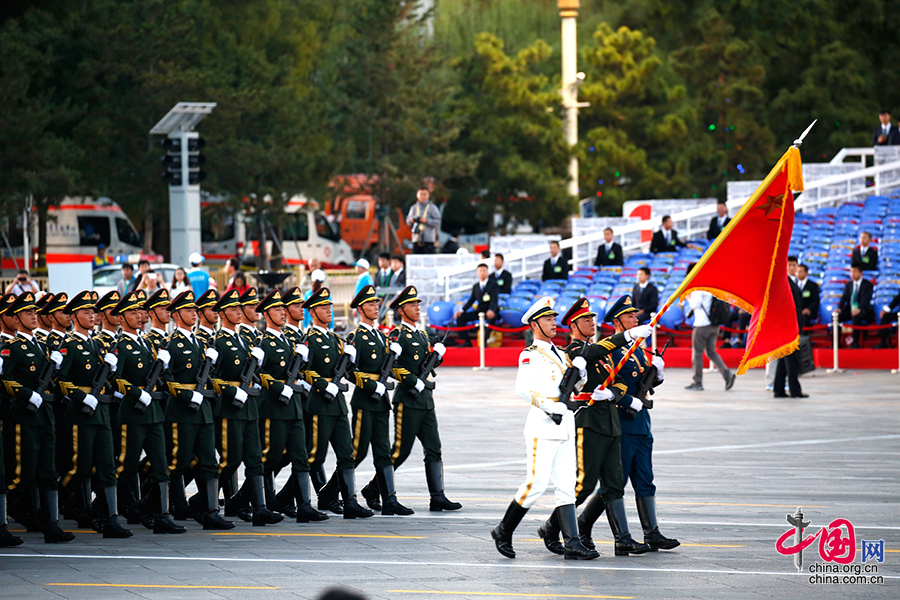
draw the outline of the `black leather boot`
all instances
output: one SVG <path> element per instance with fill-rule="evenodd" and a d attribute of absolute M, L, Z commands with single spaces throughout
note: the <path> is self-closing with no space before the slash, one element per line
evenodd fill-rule
<path fill-rule="evenodd" d="M 400 515 L 402 516 L 415 514 L 413 510 L 400 504 L 396 497 L 394 479 L 394 473 L 392 465 L 387 467 L 378 469 L 376 473 L 377 483 L 377 488 L 384 491 L 380 494 L 384 496 L 381 513 L 383 515 Z"/>
<path fill-rule="evenodd" d="M 6 502 L 7 496 L 5 492 L 0 494 L 0 547 L 13 547 L 21 545 L 24 541 L 23 539 L 10 533 L 8 529 L 7 512 Z"/>
<path fill-rule="evenodd" d="M 336 470 L 328 481 L 317 490 L 318 497 L 317 506 L 319 510 L 327 510 L 337 514 L 343 514 L 344 510 L 339 497 L 340 489 L 339 472 Z"/>
<path fill-rule="evenodd" d="M 604 512 L 605 506 L 602 496 L 599 492 L 595 492 L 587 499 L 577 520 L 580 535 L 582 543 L 585 547 L 592 550 L 596 548 L 592 538 L 592 527 Z"/>
<path fill-rule="evenodd" d="M 74 512 L 74 518 L 79 528 L 88 529 L 96 529 L 93 518 L 91 514 L 91 510 L 92 502 L 91 503 L 92 494 L 90 477 L 88 477 L 78 483 L 78 486 L 74 493 L 79 496 L 81 506 Z"/>
<path fill-rule="evenodd" d="M 558 516 L 559 524 L 564 540 L 564 556 L 566 560 L 589 560 L 599 558 L 599 553 L 594 549 L 588 549 L 582 544 L 578 529 L 577 522 L 576 513 L 574 504 L 567 504 L 556 508 L 555 512 Z"/>
<path fill-rule="evenodd" d="M 296 519 L 298 523 L 302 523 L 323 521 L 329 519 L 328 515 L 313 508 L 310 502 L 310 483 L 309 472 L 293 472 L 291 487 L 296 493 Z"/>
<path fill-rule="evenodd" d="M 180 475 L 171 475 L 169 483 L 169 506 L 174 520 L 188 520 L 194 518 L 194 514 L 187 501 L 183 479 Z"/>
<path fill-rule="evenodd" d="M 515 558 L 516 554 L 512 545 L 512 536 L 514 531 L 528 510 L 520 506 L 516 501 L 512 501 L 509 506 L 502 520 L 496 527 L 491 530 L 491 535 L 494 540 L 497 550 L 504 556 L 508 558 Z"/>
<path fill-rule="evenodd" d="M 293 487 L 294 483 L 293 477 L 290 477 L 280 491 L 275 494 L 274 498 L 276 502 L 276 506 L 281 506 L 284 510 L 280 511 L 290 518 L 295 518 L 297 514 L 292 514 L 292 509 L 297 509 L 294 505 L 294 499 L 296 495 L 296 492 Z M 274 490 L 274 473 L 272 473 L 273 482 L 272 482 Z"/>
<path fill-rule="evenodd" d="M 360 505 L 357 500 L 355 490 L 355 469 L 344 469 L 336 473 L 340 488 L 341 495 L 343 502 L 343 516 L 345 519 L 366 518 L 374 516 L 374 512 Z"/>
<path fill-rule="evenodd" d="M 631 537 L 628 527 L 624 503 L 623 499 L 620 498 L 606 504 L 606 510 L 609 523 L 615 539 L 615 556 L 626 556 L 630 554 L 642 554 L 650 551 L 650 546 L 646 544 L 637 542 Z"/>
<path fill-rule="evenodd" d="M 252 510 L 252 525 L 256 527 L 275 524 L 280 522 L 285 518 L 282 514 L 273 512 L 268 509 L 265 501 L 264 484 L 262 475 L 256 475 L 248 478 L 248 482 L 250 486 Z"/>
<path fill-rule="evenodd" d="M 102 525 L 103 538 L 128 538 L 133 536 L 133 532 L 122 527 L 118 522 L 117 503 L 117 486 L 113 485 L 103 489 L 103 493 L 108 514 Z"/>
<path fill-rule="evenodd" d="M 552 553 L 559 555 L 565 555 L 565 547 L 559 540 L 560 530 L 558 511 L 554 510 L 549 518 L 544 524 L 540 526 L 537 532 L 542 539 L 546 548 Z"/>
<path fill-rule="evenodd" d="M 30 492 L 26 489 L 17 489 L 8 497 L 7 512 L 7 518 L 11 517 L 24 527 L 28 533 L 41 532 L 41 525 L 39 507 L 39 501 L 33 502 Z M 3 487 L 2 491 L 5 495 L 7 490 Z"/>
<path fill-rule="evenodd" d="M 292 496 L 287 504 L 282 503 L 282 496 L 275 493 L 275 476 L 273 472 L 270 472 L 265 475 L 263 480 L 265 493 L 266 505 L 271 511 L 281 513 L 290 518 L 297 518 L 297 510 Z M 283 488 L 291 491 L 294 487 L 290 478 Z"/>
<path fill-rule="evenodd" d="M 76 538 L 73 533 L 62 530 L 58 523 L 58 491 L 54 489 L 52 490 L 45 490 L 41 492 L 39 504 L 40 508 L 43 534 L 45 543 L 59 543 L 72 541 Z M 33 489 L 34 500 L 34 504 L 38 505 L 37 490 Z"/>
<path fill-rule="evenodd" d="M 201 490 L 204 490 L 204 496 L 206 500 L 206 512 L 203 516 L 202 523 L 204 530 L 226 530 L 234 528 L 235 524 L 231 521 L 227 521 L 219 514 L 218 499 L 218 478 L 211 478 L 201 483 Z"/>
<path fill-rule="evenodd" d="M 427 485 L 430 493 L 430 510 L 435 512 L 458 510 L 463 507 L 460 503 L 451 501 L 445 496 L 444 491 L 442 462 L 436 461 L 437 462 L 426 463 L 425 468 Z"/>
<path fill-rule="evenodd" d="M 158 487 L 160 499 L 160 506 L 159 514 L 154 515 L 152 529 L 154 534 L 177 534 L 184 533 L 188 530 L 183 526 L 176 524 L 169 513 L 169 506 L 168 502 L 169 486 L 169 482 L 159 482 Z"/>
<path fill-rule="evenodd" d="M 140 486 L 137 474 L 127 480 L 120 478 L 117 483 L 118 499 L 118 504 L 129 525 L 140 524 L 142 520 L 142 512 L 139 505 L 140 499 Z"/>
<path fill-rule="evenodd" d="M 365 500 L 368 507 L 375 511 L 382 511 L 382 505 L 380 500 L 381 492 L 380 492 L 376 474 L 362 489 L 360 493 Z"/>
<path fill-rule="evenodd" d="M 655 496 L 637 497 L 636 500 L 638 513 L 642 526 L 644 537 L 644 543 L 648 545 L 652 551 L 658 551 L 659 549 L 668 550 L 673 549 L 679 546 L 680 542 L 676 539 L 667 538 L 660 533 L 658 527 Z"/>
<path fill-rule="evenodd" d="M 238 515 L 238 510 L 243 506 L 243 500 L 240 496 L 242 491 L 237 486 L 236 472 L 230 476 L 219 479 L 224 500 L 224 513 L 225 517 L 233 517 Z"/>

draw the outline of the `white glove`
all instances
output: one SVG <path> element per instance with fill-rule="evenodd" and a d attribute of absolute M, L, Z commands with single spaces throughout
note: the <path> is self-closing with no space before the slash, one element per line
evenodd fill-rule
<path fill-rule="evenodd" d="M 644 408 L 643 404 L 640 400 L 636 399 L 632 399 L 630 406 L 631 408 L 637 412 L 639 412 Z"/>
<path fill-rule="evenodd" d="M 568 411 L 568 407 L 562 402 L 555 401 L 550 403 L 550 407 L 549 412 L 552 414 L 564 414 Z"/>
<path fill-rule="evenodd" d="M 113 397 L 117 399 L 121 399 L 125 397 L 124 396 L 121 392 L 117 391 L 114 391 L 113 393 Z"/>
<path fill-rule="evenodd" d="M 2 373 L 3 369 L 3 360 L 4 359 L 0 358 L 0 373 Z"/>
<path fill-rule="evenodd" d="M 32 392 L 31 398 L 30 396 L 29 401 L 37 410 L 42 405 L 43 401 L 42 397 L 38 394 L 36 392 Z"/>
<path fill-rule="evenodd" d="M 400 356 L 402 352 L 402 348 L 400 344 L 396 342 L 391 342 L 390 347 L 391 352 L 395 353 L 395 357 L 399 357 Z"/>
<path fill-rule="evenodd" d="M 292 397 L 293 393 L 293 391 L 291 387 L 287 385 L 285 385 L 282 390 L 280 394 L 283 397 L 287 400 L 288 400 Z"/>
<path fill-rule="evenodd" d="M 193 390 L 190 402 L 190 403 L 198 406 L 202 404 L 203 400 L 203 396 L 199 393 Z"/>
<path fill-rule="evenodd" d="M 251 387 L 251 389 L 256 390 L 261 390 L 261 385 L 257 383 L 253 383 Z"/>
<path fill-rule="evenodd" d="M 97 398 L 91 394 L 86 394 L 85 399 L 84 397 L 83 403 L 88 406 L 93 410 L 97 409 L 98 403 Z"/>
<path fill-rule="evenodd" d="M 151 395 L 147 392 L 142 390 L 139 398 L 139 402 L 145 406 L 149 406 L 152 400 Z"/>
<path fill-rule="evenodd" d="M 586 370 L 586 359 L 581 356 L 576 356 L 572 361 L 572 365 L 580 371 Z"/>
<path fill-rule="evenodd" d="M 386 388 L 384 384 L 380 381 L 376 381 L 375 383 L 376 385 L 376 389 L 374 393 L 374 395 L 378 397 L 382 397 L 385 393 L 386 392 Z"/>
<path fill-rule="evenodd" d="M 656 367 L 658 372 L 658 378 L 660 381 L 664 380 L 664 370 L 665 364 L 663 358 L 659 356 L 654 355 L 652 358 L 652 365 Z"/>
<path fill-rule="evenodd" d="M 252 356 L 257 359 L 259 366 L 261 366 L 263 362 L 265 357 L 265 353 L 262 349 L 258 347 L 254 347 L 251 351 Z"/>
<path fill-rule="evenodd" d="M 631 342 L 639 338 L 644 339 L 648 339 L 652 337 L 653 327 L 649 325 L 639 325 L 626 331 L 625 332 L 625 336 L 628 341 Z"/>
<path fill-rule="evenodd" d="M 417 391 L 421 393 L 425 388 L 425 384 L 423 380 L 419 379 L 418 378 L 414 387 Z"/>
<path fill-rule="evenodd" d="M 205 356 L 211 360 L 214 365 L 218 359 L 219 353 L 214 348 L 211 347 L 206 349 Z"/>
<path fill-rule="evenodd" d="M 340 391 L 337 385 L 330 381 L 326 386 L 325 393 L 333 397 L 337 397 Z"/>
<path fill-rule="evenodd" d="M 310 392 L 312 388 L 310 383 L 304 380 L 299 380 L 299 385 L 303 388 L 306 393 Z"/>
<path fill-rule="evenodd" d="M 304 361 L 308 361 L 309 349 L 307 345 L 303 344 L 297 344 L 294 348 L 295 354 L 301 356 Z"/>
<path fill-rule="evenodd" d="M 248 396 L 247 392 L 240 388 L 235 388 L 235 399 L 239 401 L 242 405 L 247 400 Z"/>
<path fill-rule="evenodd" d="M 355 347 L 349 344 L 344 344 L 344 353 L 349 356 L 351 361 L 355 364 L 357 355 L 357 351 Z"/>
<path fill-rule="evenodd" d="M 434 344 L 433 349 L 442 358 L 444 355 L 446 351 L 446 347 L 443 343 L 439 342 L 438 342 Z"/>
<path fill-rule="evenodd" d="M 59 351 L 55 350 L 50 353 L 49 359 L 55 364 L 58 369 L 63 361 L 63 355 Z"/>
<path fill-rule="evenodd" d="M 591 398 L 596 401 L 608 401 L 613 399 L 614 395 L 612 391 L 608 389 L 595 388 L 591 395 Z"/>
<path fill-rule="evenodd" d="M 111 370 L 115 370 L 117 365 L 118 360 L 115 354 L 107 353 L 104 357 L 104 362 L 110 365 Z"/>
<path fill-rule="evenodd" d="M 160 349 L 157 353 L 157 359 L 162 361 L 164 365 L 164 369 L 168 367 L 171 357 L 169 351 L 165 349 Z"/>

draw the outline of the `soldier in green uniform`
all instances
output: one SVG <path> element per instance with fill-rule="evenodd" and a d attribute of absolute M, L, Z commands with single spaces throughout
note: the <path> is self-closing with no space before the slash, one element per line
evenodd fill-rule
<path fill-rule="evenodd" d="M 215 347 L 216 330 L 218 325 L 218 314 L 214 309 L 219 297 L 218 292 L 214 289 L 210 288 L 196 299 L 195 304 L 197 305 L 198 317 L 198 322 L 195 328 L 195 336 L 203 343 L 205 348 Z"/>
<path fill-rule="evenodd" d="M 218 511 L 218 468 L 215 455 L 215 436 L 211 401 L 198 391 L 198 379 L 205 358 L 215 363 L 216 353 L 212 348 L 205 350 L 191 331 L 197 320 L 193 291 L 184 291 L 167 306 L 177 326 L 167 341 L 166 349 L 170 355 L 167 383 L 169 396 L 166 406 L 166 419 L 170 426 L 170 438 L 172 442 L 172 459 L 169 476 L 173 507 L 185 502 L 183 475 L 196 455 L 198 462 L 198 487 L 203 504 L 202 511 L 196 518 L 206 529 L 232 529 L 235 523 L 224 520 Z"/>
<path fill-rule="evenodd" d="M 39 525 L 36 515 L 31 512 L 31 498 L 20 495 L 17 499 L 15 491 L 12 496 L 12 502 L 9 507 L 10 515 L 25 526 L 27 531 L 39 531 Z M 9 342 L 15 338 L 15 331 L 11 331 L 5 319 L 2 315 L 12 302 L 16 299 L 15 295 L 7 294 L 0 297 L 0 351 L 8 348 Z M 4 376 L 4 385 L 0 386 L 0 434 L 5 428 L 7 432 L 14 432 L 15 426 L 8 419 L 9 406 L 11 398 L 7 390 L 6 381 Z M 14 471 L 15 441 L 15 433 L 7 433 L 6 437 L 0 435 L 0 443 L 5 443 L 2 453 L 9 462 L 0 468 Z M 3 487 L 4 492 L 7 487 Z"/>
<path fill-rule="evenodd" d="M 594 399 L 593 403 L 578 410 L 575 414 L 577 469 L 576 492 L 576 506 L 587 500 L 579 524 L 579 533 L 586 547 L 595 549 L 591 537 L 591 527 L 603 511 L 605 504 L 623 498 L 624 494 L 620 439 L 621 433 L 617 405 L 627 395 L 627 386 L 619 377 L 609 389 L 599 389 L 613 368 L 609 358 L 615 350 L 627 345 L 635 336 L 652 335 L 652 328 L 643 325 L 631 332 L 617 333 L 595 344 L 591 343 L 596 331 L 595 317 L 586 298 L 580 298 L 573 304 L 562 320 L 563 325 L 570 328 L 572 340 L 566 350 L 569 359 L 582 356 L 587 362 L 587 383 L 573 400 L 587 402 Z M 563 545 L 559 540 L 560 526 L 556 511 L 538 531 L 548 550 L 556 554 L 565 554 Z M 616 555 L 640 554 L 649 551 L 650 547 L 632 540 L 626 525 L 616 538 Z M 592 494 L 599 481 L 600 492 Z"/>
<path fill-rule="evenodd" d="M 119 319 L 113 312 L 120 299 L 120 294 L 115 289 L 106 294 L 97 301 L 96 308 L 96 312 L 100 321 L 101 329 L 92 336 L 100 344 L 102 353 L 113 352 L 117 345 L 118 329 L 120 324 Z"/>
<path fill-rule="evenodd" d="M 52 298 L 53 294 L 48 293 L 40 295 L 36 300 L 35 303 L 38 320 L 38 327 L 32 332 L 38 342 L 46 346 L 47 336 L 52 328 L 52 324 L 48 315 L 43 315 L 42 310 Z"/>
<path fill-rule="evenodd" d="M 408 285 L 393 301 L 390 306 L 401 319 L 401 325 L 390 332 L 390 339 L 401 346 L 402 351 L 394 368 L 395 378 L 399 383 L 393 397 L 395 412 L 395 439 L 392 456 L 395 471 L 406 460 L 417 437 L 423 445 L 426 478 L 430 496 L 430 511 L 457 510 L 462 508 L 461 503 L 449 501 L 444 492 L 441 445 L 432 392 L 424 383 L 429 374 L 420 373 L 432 349 L 442 357 L 446 349 L 440 341 L 432 347 L 428 334 L 416 326 L 420 316 L 420 300 L 414 287 Z"/>
<path fill-rule="evenodd" d="M 7 392 L 6 377 L 0 375 L 4 383 L 0 392 L 0 547 L 14 547 L 22 544 L 24 540 L 8 531 L 7 502 L 7 484 L 5 474 L 6 467 L 5 458 L 6 449 L 4 445 L 4 430 L 15 432 L 16 425 L 8 419 L 8 414 L 11 397 Z M 29 516 L 32 521 L 32 528 L 39 526 L 35 522 L 36 516 L 32 507 L 30 495 L 23 497 L 20 504 L 24 510 L 30 510 Z M 10 355 L 8 345 L 4 344 L 0 349 L 0 353 L 6 352 L 6 356 Z M 0 355 L 0 374 L 3 374 L 3 357 Z M 7 439 L 13 442 L 13 453 L 15 445 L 14 439 L 10 440 L 7 432 Z"/>
<path fill-rule="evenodd" d="M 166 366 L 171 358 L 167 350 L 161 349 L 157 354 L 140 336 L 141 319 L 139 308 L 142 303 L 138 294 L 134 291 L 125 294 L 112 310 L 120 322 L 122 330 L 117 343 L 117 354 L 119 361 L 115 378 L 117 395 L 121 401 L 119 416 L 121 442 L 117 469 L 119 502 L 130 521 L 141 522 L 139 471 L 141 464 L 141 453 L 145 451 L 149 461 L 149 477 L 155 489 L 154 497 L 158 493 L 159 509 L 152 512 L 152 530 L 157 534 L 186 532 L 186 528 L 174 523 L 168 509 L 168 466 L 164 428 L 164 413 L 160 402 L 150 395 L 156 390 L 146 388 L 148 378 L 158 359 Z"/>
<path fill-rule="evenodd" d="M 294 390 L 298 379 L 288 380 L 289 370 L 297 352 L 297 360 L 308 360 L 309 348 L 301 343 L 294 344 L 282 331 L 285 321 L 285 310 L 282 294 L 279 290 L 273 290 L 260 302 L 259 311 L 265 315 L 267 327 L 262 337 L 260 347 L 265 356 L 262 366 L 261 382 L 264 389 L 260 401 L 260 427 L 264 445 L 262 457 L 265 481 L 266 501 L 269 506 L 276 506 L 274 479 L 275 471 L 281 467 L 282 456 L 287 458 L 291 467 L 292 488 L 296 498 L 295 516 L 298 522 L 322 521 L 328 519 L 327 515 L 316 510 L 310 505 L 310 485 L 308 460 L 301 393 Z"/>
<path fill-rule="evenodd" d="M 255 324 L 261 319 L 257 309 L 259 302 L 259 298 L 256 288 L 250 288 L 241 295 L 242 321 L 239 332 L 248 347 L 255 347 L 259 345 L 261 334 Z"/>
<path fill-rule="evenodd" d="M 101 519 L 96 527 L 107 538 L 123 538 L 133 536 L 132 532 L 121 527 L 117 518 L 117 498 L 113 443 L 110 425 L 109 404 L 112 392 L 104 381 L 99 391 L 100 399 L 93 392 L 94 380 L 104 369 L 104 362 L 115 372 L 118 360 L 114 353 L 102 353 L 100 346 L 89 337 L 94 323 L 94 299 L 90 291 L 84 291 L 73 297 L 63 310 L 72 316 L 74 329 L 60 351 L 64 357 L 59 373 L 60 392 L 70 401 L 65 413 L 65 420 L 71 429 L 73 454 L 71 467 L 63 481 L 63 486 L 75 493 L 80 493 L 83 511 L 82 521 L 89 520 L 92 469 L 94 470 L 98 487 L 102 492 L 105 503 L 105 518 Z"/>
<path fill-rule="evenodd" d="M 11 483 L 11 489 L 20 489 L 30 500 L 32 514 L 40 514 L 40 525 L 46 543 L 70 542 L 76 536 L 59 528 L 58 515 L 57 475 L 55 465 L 55 417 L 52 405 L 52 395 L 40 388 L 39 380 L 51 360 L 57 369 L 64 357 L 57 351 L 49 352 L 31 334 L 38 324 L 33 293 L 27 292 L 18 297 L 6 310 L 6 315 L 13 315 L 18 324 L 18 336 L 0 350 L 3 361 L 5 387 L 12 400 L 10 408 L 10 422 L 14 424 L 16 440 L 15 461 L 15 477 Z"/>
<path fill-rule="evenodd" d="M 327 329 L 333 317 L 329 288 L 323 287 L 309 297 L 302 307 L 310 313 L 312 324 L 307 337 L 309 360 L 305 377 L 312 388 L 309 393 L 307 411 L 311 416 L 307 428 L 307 443 L 310 471 L 319 479 L 322 475 L 321 466 L 325 460 L 329 442 L 334 450 L 337 458 L 338 486 L 343 502 L 342 513 L 345 519 L 372 517 L 372 511 L 359 505 L 355 491 L 355 468 L 352 449 L 352 439 L 347 418 L 348 409 L 343 394 L 338 385 L 341 381 L 333 381 L 335 369 L 343 354 L 347 353 L 352 363 L 356 357 L 356 349 L 351 345 L 345 345 L 340 338 Z M 316 488 L 319 493 L 318 508 L 333 507 L 337 500 L 336 493 L 329 491 L 323 497 L 324 483 L 320 480 Z"/>
<path fill-rule="evenodd" d="M 259 425 L 259 410 L 260 396 L 254 380 L 242 384 L 241 377 L 245 368 L 252 360 L 257 362 L 257 374 L 262 375 L 259 368 L 266 356 L 261 348 L 246 346 L 246 342 L 233 330 L 236 324 L 233 320 L 239 310 L 234 293 L 229 295 L 215 305 L 223 313 L 222 328 L 216 337 L 215 352 L 217 356 L 213 383 L 218 399 L 216 414 L 221 424 L 215 436 L 220 457 L 219 478 L 229 482 L 242 462 L 245 468 L 245 484 L 237 493 L 243 501 L 249 500 L 252 510 L 251 522 L 255 526 L 263 526 L 280 522 L 284 516 L 273 512 L 266 507 L 263 478 L 262 455 Z M 232 503 L 232 498 L 226 495 L 226 506 Z M 245 517 L 240 511 L 238 516 Z"/>
<path fill-rule="evenodd" d="M 143 307 L 150 318 L 151 329 L 144 334 L 144 338 L 155 352 L 166 345 L 168 336 L 166 329 L 167 325 L 171 322 L 171 314 L 169 310 L 169 305 L 171 302 L 171 297 L 168 290 L 161 288 L 155 292 L 144 302 Z"/>

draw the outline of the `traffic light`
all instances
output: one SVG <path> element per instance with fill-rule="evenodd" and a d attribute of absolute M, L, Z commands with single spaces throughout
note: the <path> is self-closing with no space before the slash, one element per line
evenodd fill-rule
<path fill-rule="evenodd" d="M 186 137 L 197 135 L 191 132 L 176 134 L 180 137 L 172 137 L 162 140 L 161 145 L 168 153 L 161 159 L 166 170 L 161 177 L 171 186 L 196 185 L 206 179 L 206 174 L 199 169 L 205 164 L 205 156 L 199 152 L 205 145 L 205 140 L 198 137 Z"/>
<path fill-rule="evenodd" d="M 172 186 L 180 186 L 182 183 L 182 144 L 181 139 L 175 138 L 167 138 L 161 141 L 161 145 L 168 153 L 162 158 L 162 162 L 166 170 L 162 175 L 162 179 Z"/>
<path fill-rule="evenodd" d="M 187 139 L 188 165 L 189 173 L 187 182 L 191 185 L 195 185 L 206 179 L 206 173 L 200 170 L 200 167 L 205 164 L 205 156 L 199 152 L 205 145 L 205 140 L 199 137 Z"/>

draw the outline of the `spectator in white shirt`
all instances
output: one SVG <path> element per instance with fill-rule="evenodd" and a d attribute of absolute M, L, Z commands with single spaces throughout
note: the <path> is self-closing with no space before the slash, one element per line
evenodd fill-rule
<path fill-rule="evenodd" d="M 712 305 L 713 297 L 711 293 L 704 291 L 694 291 L 687 297 L 690 309 L 687 315 L 694 314 L 694 323 L 692 335 L 693 361 L 694 376 L 692 384 L 688 385 L 685 389 L 699 391 L 703 391 L 703 353 L 705 352 L 710 361 L 715 364 L 725 380 L 725 391 L 729 390 L 734 384 L 736 375 L 729 370 L 716 350 L 716 344 L 719 332 L 719 326 L 711 324 L 709 317 Z M 695 263 L 689 266 L 688 273 L 694 268 Z"/>

